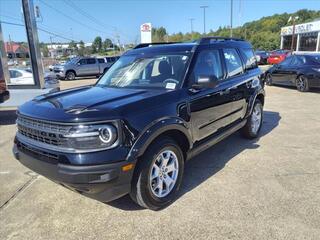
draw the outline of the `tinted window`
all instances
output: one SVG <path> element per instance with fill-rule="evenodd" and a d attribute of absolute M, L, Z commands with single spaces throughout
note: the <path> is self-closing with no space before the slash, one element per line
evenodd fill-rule
<path fill-rule="evenodd" d="M 291 56 L 288 57 L 283 61 L 278 65 L 285 66 L 289 66 L 291 63 L 293 57 Z"/>
<path fill-rule="evenodd" d="M 82 65 L 87 64 L 87 60 L 86 59 L 82 59 L 77 63 L 81 63 L 79 64 Z"/>
<path fill-rule="evenodd" d="M 228 77 L 230 77 L 243 73 L 243 69 L 241 60 L 236 50 L 234 49 L 224 49 L 224 55 L 227 69 L 228 73 Z"/>
<path fill-rule="evenodd" d="M 104 59 L 98 59 L 99 64 L 100 63 L 104 63 L 105 62 Z"/>
<path fill-rule="evenodd" d="M 199 76 L 215 76 L 219 79 L 223 79 L 223 73 L 221 63 L 220 55 L 218 50 L 206 50 L 201 52 L 198 56 L 197 61 L 195 65 L 193 75 L 194 79 L 198 79 Z"/>
<path fill-rule="evenodd" d="M 292 61 L 291 65 L 293 65 L 297 66 L 302 65 L 306 63 L 306 60 L 304 56 L 294 56 Z"/>
<path fill-rule="evenodd" d="M 245 60 L 245 68 L 248 69 L 256 68 L 257 67 L 256 58 L 252 49 L 241 49 L 242 54 L 243 53 Z"/>
<path fill-rule="evenodd" d="M 96 62 L 97 61 L 93 58 L 89 58 L 88 60 L 87 58 L 87 64 L 95 64 Z"/>
<path fill-rule="evenodd" d="M 9 70 L 10 76 L 10 78 L 15 78 L 22 77 L 22 75 L 19 71 L 13 70 Z"/>

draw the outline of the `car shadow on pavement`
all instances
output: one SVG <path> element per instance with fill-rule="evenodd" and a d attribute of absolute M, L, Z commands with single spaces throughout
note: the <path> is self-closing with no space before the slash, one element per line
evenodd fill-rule
<path fill-rule="evenodd" d="M 264 117 L 262 129 L 261 129 L 259 138 L 251 140 L 248 140 L 241 137 L 240 134 L 236 133 L 227 138 L 205 151 L 188 161 L 185 166 L 183 181 L 178 194 L 176 198 L 173 202 L 177 200 L 185 194 L 198 186 L 221 170 L 235 156 L 248 149 L 255 149 L 259 147 L 259 139 L 265 136 L 275 129 L 279 124 L 281 117 L 278 112 L 264 111 Z M 130 211 L 140 210 L 143 209 L 133 202 L 128 195 L 113 201 L 107 204 L 120 209 Z"/>
<path fill-rule="evenodd" d="M 3 125 L 10 125 L 15 124 L 17 116 L 16 114 L 16 110 L 0 110 L 0 126 Z"/>

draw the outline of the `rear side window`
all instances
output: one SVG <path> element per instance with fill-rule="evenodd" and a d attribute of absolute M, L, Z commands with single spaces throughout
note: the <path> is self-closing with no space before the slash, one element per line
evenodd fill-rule
<path fill-rule="evenodd" d="M 243 69 L 242 64 L 240 57 L 238 53 L 235 49 L 223 49 L 224 55 L 225 60 L 228 74 L 228 77 L 230 77 L 238 75 L 243 73 Z"/>
<path fill-rule="evenodd" d="M 292 61 L 291 65 L 298 66 L 304 65 L 306 62 L 306 60 L 304 56 L 294 56 Z"/>
<path fill-rule="evenodd" d="M 200 52 L 197 58 L 197 61 L 195 65 L 193 74 L 194 80 L 199 78 L 199 76 L 215 76 L 219 79 L 223 79 L 223 73 L 220 56 L 219 51 L 220 50 L 205 50 Z"/>
<path fill-rule="evenodd" d="M 95 64 L 96 62 L 97 61 L 93 58 L 89 58 L 88 60 L 87 58 L 87 64 Z"/>
<path fill-rule="evenodd" d="M 256 58 L 252 49 L 248 48 L 249 49 L 241 49 L 240 51 L 242 52 L 245 62 L 245 68 L 248 69 L 252 69 L 257 67 L 257 65 Z"/>
<path fill-rule="evenodd" d="M 100 63 L 104 63 L 105 62 L 104 59 L 98 59 L 99 64 Z"/>

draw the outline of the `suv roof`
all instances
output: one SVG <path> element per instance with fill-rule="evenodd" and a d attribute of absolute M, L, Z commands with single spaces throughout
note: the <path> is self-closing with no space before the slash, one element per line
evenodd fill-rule
<path fill-rule="evenodd" d="M 205 37 L 193 42 L 179 42 L 157 43 L 146 43 L 138 45 L 133 49 L 123 55 L 132 55 L 146 53 L 153 53 L 176 52 L 195 51 L 197 47 L 202 46 L 214 45 L 218 45 L 222 47 L 222 48 L 227 47 L 250 48 L 253 46 L 248 42 L 242 39 L 235 38 L 213 37 Z"/>

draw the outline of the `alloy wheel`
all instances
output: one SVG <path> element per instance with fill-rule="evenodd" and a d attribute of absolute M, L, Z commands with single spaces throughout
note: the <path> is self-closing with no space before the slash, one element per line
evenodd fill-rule
<path fill-rule="evenodd" d="M 300 91 L 304 91 L 305 89 L 305 81 L 303 77 L 301 76 L 297 79 L 297 83 L 296 86 L 297 84 L 297 89 Z"/>
<path fill-rule="evenodd" d="M 152 192 L 156 197 L 161 198 L 165 197 L 171 192 L 175 185 L 177 181 L 179 170 L 179 164 L 178 159 L 176 155 L 173 151 L 169 150 L 164 150 L 157 156 L 151 168 L 150 175 L 149 174 L 150 187 Z"/>
<path fill-rule="evenodd" d="M 260 104 L 256 104 L 253 110 L 252 115 L 251 128 L 253 133 L 257 133 L 260 127 L 262 118 L 262 110 L 260 106 Z"/>

